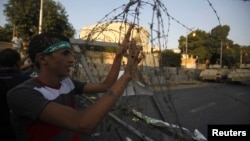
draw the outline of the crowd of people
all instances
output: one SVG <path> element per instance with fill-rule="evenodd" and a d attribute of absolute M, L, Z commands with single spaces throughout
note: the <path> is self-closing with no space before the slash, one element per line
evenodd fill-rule
<path fill-rule="evenodd" d="M 18 34 L 20 33 L 15 33 L 11 41 L 12 43 L 12 49 L 16 50 L 16 51 L 22 55 L 24 55 L 28 54 L 28 48 L 30 37 L 28 37 L 24 39 Z"/>
<path fill-rule="evenodd" d="M 70 70 L 74 62 L 70 40 L 66 37 L 61 35 L 50 33 L 42 33 L 37 35 L 32 38 L 29 44 L 27 57 L 21 59 L 20 54 L 18 49 L 5 49 L 0 52 L 0 60 L 1 102 L 5 117 L 5 121 L 1 122 L 3 131 L 9 132 L 5 134 L 7 140 L 27 141 L 62 141 L 66 140 L 75 141 L 85 140 L 81 138 L 81 134 L 87 135 L 91 135 L 102 120 L 116 103 L 117 99 L 121 96 L 129 81 L 134 78 L 140 61 L 140 49 L 136 45 L 136 41 L 130 37 L 133 26 L 130 26 L 117 52 L 111 68 L 105 80 L 100 83 L 81 82 L 73 79 L 69 76 Z M 76 104 L 74 100 L 74 95 L 85 94 L 94 94 L 96 93 L 103 93 L 103 95 L 94 103 L 85 109 L 80 111 L 76 109 Z M 23 71 L 30 67 L 37 68 L 39 73 L 36 77 L 32 77 Z M 126 54 L 127 60 L 123 75 L 117 78 L 121 67 L 123 54 Z M 30 59 L 29 63 L 24 64 L 22 59 Z"/>

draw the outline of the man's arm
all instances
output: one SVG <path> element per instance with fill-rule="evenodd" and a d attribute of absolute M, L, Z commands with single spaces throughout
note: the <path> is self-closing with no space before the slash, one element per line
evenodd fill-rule
<path fill-rule="evenodd" d="M 111 68 L 105 80 L 101 83 L 90 83 L 86 84 L 83 91 L 86 93 L 98 93 L 105 92 L 117 81 L 117 77 L 118 77 L 121 65 L 121 61 L 124 54 L 130 46 L 134 46 L 137 44 L 134 42 L 130 42 L 130 38 L 132 29 L 133 29 L 134 25 L 130 25 L 125 36 L 123 41 L 121 45 L 118 50 L 117 49 L 116 55 Z"/>
<path fill-rule="evenodd" d="M 33 66 L 33 64 L 29 57 L 29 55 L 24 56 L 22 59 L 21 57 L 20 66 L 20 70 L 24 70 L 28 68 Z M 25 62 L 27 59 L 27 65 Z"/>
<path fill-rule="evenodd" d="M 106 93 L 99 98 L 96 102 L 85 109 L 81 111 L 78 111 L 66 106 L 58 104 L 53 102 L 49 102 L 43 109 L 39 115 L 39 119 L 47 123 L 48 123 L 62 127 L 63 127 L 76 132 L 83 133 L 90 135 L 101 121 L 108 113 L 112 107 L 113 107 L 117 100 L 122 94 L 128 83 L 133 77 L 133 76 L 137 70 L 137 65 L 139 64 L 140 60 L 139 56 L 140 50 L 135 46 L 130 46 L 129 49 L 128 60 L 126 65 L 124 74 L 108 89 Z M 132 45 L 134 45 L 133 42 Z"/>
<path fill-rule="evenodd" d="M 13 37 L 11 41 L 14 43 L 15 41 L 15 37 Z"/>

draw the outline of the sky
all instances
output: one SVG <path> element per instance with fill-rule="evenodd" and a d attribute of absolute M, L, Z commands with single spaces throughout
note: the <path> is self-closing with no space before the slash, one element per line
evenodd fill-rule
<path fill-rule="evenodd" d="M 182 35 L 185 36 L 189 32 L 183 25 L 190 28 L 202 30 L 208 32 L 215 27 L 219 25 L 219 21 L 223 25 L 230 25 L 230 30 L 228 38 L 232 40 L 236 43 L 240 45 L 250 45 L 250 2 L 244 2 L 240 0 L 209 0 L 213 8 L 210 7 L 207 0 L 162 0 L 162 2 L 168 10 L 168 13 L 178 21 L 172 20 L 170 21 L 170 25 L 168 39 L 168 48 L 178 48 L 178 40 Z M 90 26 L 95 24 L 103 18 L 107 14 L 114 9 L 119 7 L 123 4 L 127 4 L 129 0 L 54 0 L 57 2 L 59 1 L 64 7 L 67 12 L 69 21 L 73 26 L 78 34 L 83 27 Z M 140 19 L 140 24 L 141 22 L 145 29 L 149 29 L 149 23 L 151 23 L 152 9 L 145 7 L 142 11 Z M 3 14 L 3 5 L 8 0 L 0 0 L 0 13 L 1 17 L 0 22 L 0 26 L 2 26 L 6 23 L 5 18 Z M 167 22 L 167 15 L 162 12 L 162 16 Z M 152 0 L 142 0 L 145 1 L 154 1 Z M 180 22 L 181 24 L 177 23 Z"/>

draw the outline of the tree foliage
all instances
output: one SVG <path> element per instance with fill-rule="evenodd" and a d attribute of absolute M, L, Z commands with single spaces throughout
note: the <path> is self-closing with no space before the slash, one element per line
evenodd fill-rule
<path fill-rule="evenodd" d="M 232 40 L 228 39 L 227 35 L 228 36 L 230 31 L 230 27 L 227 25 L 220 26 L 220 25 L 215 27 L 208 33 L 206 32 L 201 30 L 197 30 L 192 32 L 187 35 L 188 40 L 187 44 L 187 48 L 188 52 L 189 55 L 198 56 L 198 63 L 205 63 L 208 59 L 210 64 L 219 64 L 220 62 L 220 57 L 222 53 L 222 65 L 224 66 L 232 67 L 236 65 L 239 60 L 240 50 L 241 46 L 236 44 L 234 44 Z M 186 41 L 186 37 L 184 36 L 180 36 L 179 41 L 179 48 L 181 49 L 182 53 L 185 53 Z M 192 36 L 193 32 L 195 32 L 197 36 Z"/>
<path fill-rule="evenodd" d="M 175 53 L 171 50 L 165 50 L 161 52 L 160 62 L 161 66 L 176 67 L 180 67 L 181 65 L 181 54 L 177 53 Z"/>
<path fill-rule="evenodd" d="M 240 49 L 239 51 L 240 53 L 239 52 L 240 57 L 237 58 L 241 58 L 242 63 L 245 64 L 250 64 L 250 44 L 249 46 L 245 46 Z"/>
<path fill-rule="evenodd" d="M 13 32 L 19 32 L 22 37 L 29 37 L 35 35 L 33 34 L 38 34 L 39 19 L 40 9 L 40 0 L 10 0 L 3 6 L 5 6 L 4 13 L 5 13 L 7 22 L 10 24 Z M 52 0 L 44 0 L 43 7 L 42 33 L 43 32 L 54 32 L 62 34 L 68 37 L 72 37 L 74 35 L 75 31 L 72 26 L 68 21 L 68 16 L 66 12 L 64 7 L 59 3 L 56 3 Z"/>
<path fill-rule="evenodd" d="M 12 26 L 9 24 L 5 24 L 5 26 L 4 27 L 0 26 L 0 41 L 10 42 L 10 41 L 12 37 L 12 29 L 11 31 Z"/>

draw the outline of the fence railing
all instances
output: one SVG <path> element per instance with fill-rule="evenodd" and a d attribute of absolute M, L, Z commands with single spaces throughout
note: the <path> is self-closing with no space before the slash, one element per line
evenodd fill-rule
<path fill-rule="evenodd" d="M 12 43 L 10 42 L 4 42 L 0 41 L 0 50 L 5 49 L 3 48 L 8 48 L 12 47 Z"/>

